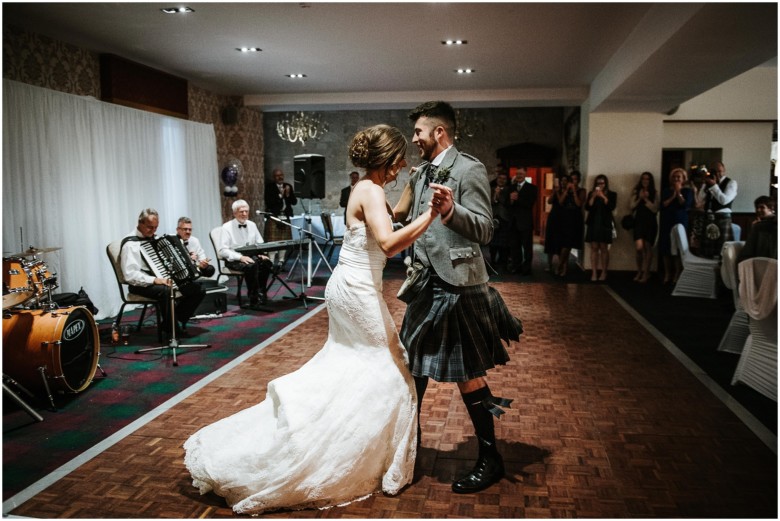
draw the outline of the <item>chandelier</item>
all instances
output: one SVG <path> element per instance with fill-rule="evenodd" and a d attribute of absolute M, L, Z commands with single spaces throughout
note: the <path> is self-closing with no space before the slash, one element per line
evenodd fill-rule
<path fill-rule="evenodd" d="M 473 138 L 475 135 L 484 130 L 484 124 L 481 120 L 471 113 L 464 110 L 456 110 L 457 129 L 455 135 L 455 140 L 458 141 L 467 138 Z"/>
<path fill-rule="evenodd" d="M 299 142 L 304 146 L 306 141 L 310 139 L 316 140 L 329 131 L 328 124 L 321 121 L 321 115 L 317 113 L 309 115 L 302 112 L 298 112 L 291 115 L 288 113 L 283 116 L 283 119 L 277 122 L 277 132 L 280 138 L 292 143 Z"/>

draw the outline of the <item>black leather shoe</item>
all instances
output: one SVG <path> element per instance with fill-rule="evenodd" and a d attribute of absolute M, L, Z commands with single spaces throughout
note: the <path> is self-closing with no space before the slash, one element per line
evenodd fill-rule
<path fill-rule="evenodd" d="M 476 493 L 485 489 L 496 483 L 502 479 L 504 475 L 504 467 L 502 457 L 498 454 L 490 456 L 484 456 L 479 458 L 474 468 L 468 475 L 452 484 L 452 488 L 453 492 L 460 494 Z"/>

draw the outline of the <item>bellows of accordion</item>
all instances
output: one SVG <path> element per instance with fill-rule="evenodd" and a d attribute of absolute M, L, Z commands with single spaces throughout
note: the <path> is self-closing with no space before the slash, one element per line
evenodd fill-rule
<path fill-rule="evenodd" d="M 164 235 L 159 238 L 141 241 L 141 254 L 157 278 L 171 279 L 178 286 L 191 281 L 199 276 L 191 259 L 188 252 L 177 235 Z"/>

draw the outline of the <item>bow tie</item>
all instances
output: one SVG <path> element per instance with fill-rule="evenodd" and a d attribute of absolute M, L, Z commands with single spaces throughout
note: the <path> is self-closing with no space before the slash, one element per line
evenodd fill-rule
<path fill-rule="evenodd" d="M 239 223 L 238 228 L 247 228 L 247 224 L 240 224 Z"/>
<path fill-rule="evenodd" d="M 188 246 L 189 241 L 183 241 L 184 246 Z"/>

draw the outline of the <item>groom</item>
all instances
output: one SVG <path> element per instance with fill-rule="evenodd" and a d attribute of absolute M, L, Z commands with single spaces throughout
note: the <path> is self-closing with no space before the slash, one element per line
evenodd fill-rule
<path fill-rule="evenodd" d="M 441 382 L 456 382 L 473 424 L 479 445 L 479 455 L 475 466 L 469 474 L 453 483 L 452 490 L 457 493 L 473 493 L 484 489 L 499 481 L 504 475 L 503 461 L 496 447 L 493 417 L 504 413 L 498 406 L 508 406 L 510 401 L 492 396 L 484 377 L 488 369 L 508 361 L 508 355 L 499 338 L 486 338 L 485 331 L 495 331 L 495 325 L 484 323 L 495 319 L 497 303 L 487 284 L 488 277 L 480 246 L 490 242 L 493 233 L 490 188 L 486 170 L 483 164 L 453 147 L 456 119 L 453 108 L 444 101 L 422 103 L 408 115 L 414 125 L 413 143 L 417 146 L 424 161 L 412 177 L 394 211 L 396 219 L 415 218 L 426 209 L 432 190 L 439 190 L 433 201 L 441 215 L 414 244 L 414 258 L 428 268 L 430 276 L 427 284 L 408 304 L 400 333 L 401 340 L 409 353 L 410 370 L 415 379 L 418 401 L 418 414 L 429 377 Z"/>

